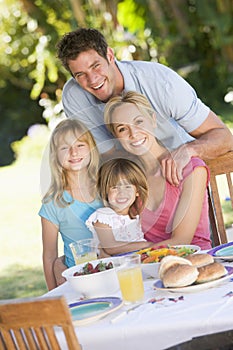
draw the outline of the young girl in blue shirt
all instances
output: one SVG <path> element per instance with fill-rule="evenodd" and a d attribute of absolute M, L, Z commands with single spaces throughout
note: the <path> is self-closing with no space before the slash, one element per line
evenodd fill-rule
<path fill-rule="evenodd" d="M 93 237 L 91 231 L 86 227 L 85 222 L 92 212 L 102 206 L 102 202 L 97 198 L 96 185 L 96 180 L 99 161 L 99 154 L 94 140 L 91 134 L 81 122 L 73 119 L 66 119 L 59 123 L 54 130 L 51 136 L 49 153 L 49 157 L 51 174 L 51 181 L 49 189 L 42 199 L 42 205 L 39 214 L 41 217 L 43 249 L 43 264 L 45 277 L 48 289 L 51 290 L 57 286 L 57 282 L 54 270 L 54 266 L 55 262 L 58 257 L 58 237 L 60 232 L 64 245 L 65 264 L 64 269 L 75 265 L 75 263 L 69 245 L 71 242 Z"/>

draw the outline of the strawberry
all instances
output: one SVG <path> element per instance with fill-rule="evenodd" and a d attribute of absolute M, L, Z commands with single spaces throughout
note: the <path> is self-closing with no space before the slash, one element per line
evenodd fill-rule
<path fill-rule="evenodd" d="M 113 262 L 105 263 L 101 261 L 94 267 L 90 262 L 89 264 L 89 262 L 84 265 L 81 271 L 78 271 L 73 274 L 73 276 L 79 276 L 84 275 L 91 274 L 107 270 L 113 268 Z"/>

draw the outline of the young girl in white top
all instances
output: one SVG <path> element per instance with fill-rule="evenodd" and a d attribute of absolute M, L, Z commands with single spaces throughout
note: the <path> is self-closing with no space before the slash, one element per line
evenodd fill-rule
<path fill-rule="evenodd" d="M 113 255 L 145 248 L 151 246 L 151 242 L 145 241 L 140 222 L 140 214 L 145 206 L 148 194 L 148 187 L 145 175 L 141 168 L 135 163 L 127 159 L 120 158 L 107 161 L 99 170 L 98 177 L 97 188 L 105 206 L 105 207 L 97 209 L 94 213 L 93 212 L 85 223 L 93 233 L 94 237 L 99 240 L 101 246 L 108 255 Z"/>

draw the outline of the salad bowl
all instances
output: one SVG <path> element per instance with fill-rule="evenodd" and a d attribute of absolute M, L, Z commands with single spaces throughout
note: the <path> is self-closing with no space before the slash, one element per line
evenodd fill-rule
<path fill-rule="evenodd" d="M 160 263 L 163 257 L 167 256 L 168 255 L 174 255 L 184 257 L 190 254 L 194 254 L 200 251 L 200 247 L 195 245 L 183 245 L 169 246 L 165 245 L 167 246 L 162 246 L 155 248 L 157 249 L 150 248 L 144 249 L 137 252 L 137 254 L 141 254 L 141 265 L 143 276 L 146 278 L 150 277 L 154 278 L 158 278 L 158 274 Z"/>

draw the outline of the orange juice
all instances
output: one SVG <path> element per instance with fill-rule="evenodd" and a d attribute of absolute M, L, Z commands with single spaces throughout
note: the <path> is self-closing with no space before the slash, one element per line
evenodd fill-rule
<path fill-rule="evenodd" d="M 119 270 L 117 272 L 118 278 L 123 299 L 127 302 L 133 303 L 135 302 L 142 301 L 144 297 L 144 291 L 142 275 L 141 269 L 140 265 L 135 267 Z"/>

